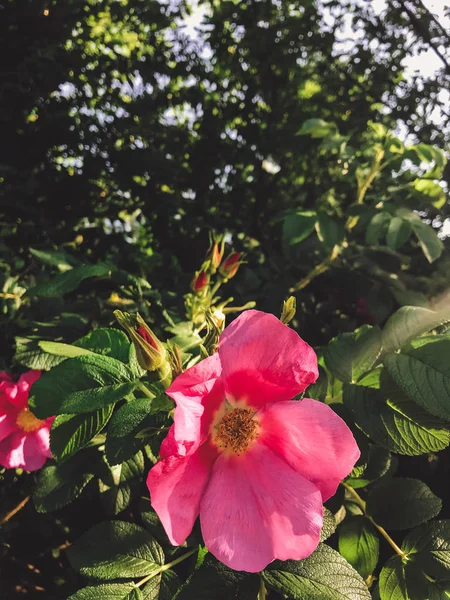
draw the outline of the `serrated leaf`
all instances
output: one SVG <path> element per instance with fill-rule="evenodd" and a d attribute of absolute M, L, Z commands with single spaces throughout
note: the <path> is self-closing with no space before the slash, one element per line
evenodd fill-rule
<path fill-rule="evenodd" d="M 152 417 L 157 407 L 153 405 L 157 399 L 146 398 L 138 398 L 120 407 L 114 414 L 109 425 L 105 449 L 108 462 L 112 465 L 121 463 L 131 458 L 144 444 L 146 440 L 138 435 L 144 430 L 154 424 Z"/>
<path fill-rule="evenodd" d="M 431 414 L 446 420 L 450 420 L 450 362 L 448 358 L 450 350 L 450 336 L 434 336 L 425 344 L 416 348 L 412 347 L 406 350 L 401 354 L 392 354 L 387 356 L 384 361 L 385 366 L 390 376 L 406 396 L 418 404 Z"/>
<path fill-rule="evenodd" d="M 283 219 L 282 234 L 282 238 L 284 243 L 289 246 L 300 243 L 310 235 L 314 229 L 317 215 L 314 211 L 289 211 Z"/>
<path fill-rule="evenodd" d="M 333 338 L 325 349 L 324 357 L 327 368 L 331 371 L 333 375 L 343 382 L 356 382 L 363 374 L 371 369 L 376 363 L 381 353 L 381 330 L 377 327 L 371 327 L 367 325 L 362 327 L 357 332 L 340 334 L 335 338 Z"/>
<path fill-rule="evenodd" d="M 48 341 L 39 341 L 38 346 L 46 353 L 51 354 L 62 357 L 67 358 L 74 358 L 80 356 L 91 355 L 94 353 L 89 350 L 84 348 L 80 348 L 74 345 L 56 342 Z"/>
<path fill-rule="evenodd" d="M 379 554 L 379 540 L 375 529 L 364 515 L 347 517 L 339 527 L 339 552 L 358 572 L 365 579 L 373 573 L 377 565 Z"/>
<path fill-rule="evenodd" d="M 208 554 L 202 563 L 193 573 L 172 600 L 230 600 L 233 598 L 245 600 L 255 599 L 259 588 L 259 577 L 254 574 L 231 570 Z"/>
<path fill-rule="evenodd" d="M 450 520 L 439 520 L 421 525 L 408 533 L 403 542 L 402 549 L 408 556 L 414 565 L 419 566 L 433 578 L 444 579 L 450 579 Z"/>
<path fill-rule="evenodd" d="M 371 485 L 366 505 L 367 514 L 371 516 L 376 523 L 387 529 L 399 530 L 411 528 L 423 523 L 438 515 L 442 506 L 442 502 L 430 489 L 427 485 L 420 480 L 400 477 L 394 478 L 387 477 Z"/>
<path fill-rule="evenodd" d="M 25 338 L 15 337 L 16 351 L 13 358 L 14 362 L 35 370 L 47 371 L 64 361 L 64 357 L 48 354 L 43 351 L 39 346 L 39 342 L 35 340 Z"/>
<path fill-rule="evenodd" d="M 430 415 L 412 402 L 404 398 L 402 394 L 392 396 L 392 385 L 388 396 L 377 389 L 366 387 L 362 385 L 352 386 L 347 383 L 344 387 L 343 397 L 344 403 L 350 410 L 356 423 L 365 434 L 375 442 L 387 449 L 400 454 L 411 456 L 440 451 L 450 445 L 450 433 L 444 421 Z"/>
<path fill-rule="evenodd" d="M 386 243 L 391 250 L 396 250 L 406 243 L 410 235 L 411 231 L 411 223 L 407 220 L 400 217 L 394 217 L 390 222 L 388 228 L 386 236 Z"/>
<path fill-rule="evenodd" d="M 379 591 L 381 600 L 410 600 L 407 590 L 405 575 L 405 566 L 400 556 L 395 556 L 388 561 L 381 571 L 379 581 Z"/>
<path fill-rule="evenodd" d="M 332 512 L 325 507 L 324 506 L 323 523 L 322 528 L 320 536 L 320 541 L 323 542 L 331 536 L 335 532 L 337 525 L 336 520 Z"/>
<path fill-rule="evenodd" d="M 120 521 L 113 521 L 99 523 L 84 534 L 68 549 L 67 554 L 73 568 L 84 576 L 104 580 L 119 578 L 127 578 L 142 577 L 161 572 L 161 567 L 164 563 L 164 554 L 161 547 L 146 530 L 131 523 Z"/>
<path fill-rule="evenodd" d="M 174 596 L 181 585 L 181 582 L 175 571 L 167 570 L 162 573 L 155 576 L 148 582 L 142 590 L 142 594 L 143 600 L 173 600 Z"/>
<path fill-rule="evenodd" d="M 85 446 L 101 431 L 108 421 L 112 414 L 114 406 L 111 405 L 94 412 L 76 415 L 66 414 L 57 416 L 52 426 L 50 434 L 50 444 L 53 457 L 57 460 L 67 459 Z"/>
<path fill-rule="evenodd" d="M 54 278 L 47 282 L 39 284 L 33 288 L 30 289 L 28 293 L 33 296 L 44 297 L 48 298 L 53 297 L 60 297 L 76 289 L 84 279 L 95 277 L 101 277 L 109 275 L 112 268 L 105 264 L 100 263 L 96 265 L 81 265 L 63 273 L 58 274 Z"/>
<path fill-rule="evenodd" d="M 130 349 L 133 347 L 125 333 L 117 328 L 99 328 L 74 342 L 76 346 L 90 350 L 94 353 L 112 357 L 124 363 L 129 363 Z"/>
<path fill-rule="evenodd" d="M 281 594 L 294 600 L 371 600 L 370 594 L 364 581 L 348 562 L 337 552 L 324 544 L 320 544 L 312 555 L 301 561 L 286 561 L 282 563 L 274 563 L 262 572 L 262 576 L 268 587 Z"/>
<path fill-rule="evenodd" d="M 438 259 L 442 254 L 444 247 L 443 243 L 437 236 L 437 234 L 431 226 L 424 223 L 422 220 L 411 220 L 413 230 L 419 242 L 423 252 L 428 261 L 431 263 Z"/>
<path fill-rule="evenodd" d="M 113 358 L 99 355 L 88 355 L 67 360 L 41 376 L 39 380 L 33 385 L 30 398 L 30 406 L 38 418 L 44 418 L 57 414 L 76 414 L 96 410 L 115 403 L 131 392 L 135 387 L 134 376 L 131 370 L 121 362 Z"/>
<path fill-rule="evenodd" d="M 36 487 L 33 497 L 35 507 L 38 512 L 50 512 L 61 508 L 79 496 L 85 487 L 93 477 L 100 464 L 100 456 L 97 449 L 93 448 L 81 452 L 62 464 L 45 466 L 39 473 Z"/>
<path fill-rule="evenodd" d="M 411 340 L 441 324 L 450 317 L 450 310 L 448 313 L 431 311 L 425 308 L 413 306 L 403 306 L 389 318 L 382 332 L 382 341 L 384 349 L 388 352 L 393 352 L 401 348 Z"/>
<path fill-rule="evenodd" d="M 100 499 L 108 515 L 115 516 L 127 508 L 135 497 L 139 494 L 144 470 L 144 457 L 142 452 L 138 452 L 135 456 L 122 464 L 109 467 L 106 473 L 99 479 Z"/>
<path fill-rule="evenodd" d="M 68 600 L 146 600 L 138 587 L 133 584 L 120 583 L 114 584 L 105 584 L 85 587 L 74 594 L 70 596 Z"/>

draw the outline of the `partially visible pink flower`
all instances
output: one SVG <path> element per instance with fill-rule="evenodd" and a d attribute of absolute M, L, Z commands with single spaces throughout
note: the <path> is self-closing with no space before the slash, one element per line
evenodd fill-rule
<path fill-rule="evenodd" d="M 318 545 L 323 519 L 323 502 L 334 494 L 340 481 L 351 471 L 360 454 L 354 438 L 346 424 L 325 404 L 309 399 L 298 401 L 290 400 L 318 378 L 316 353 L 297 334 L 272 315 L 250 309 L 238 317 L 222 334 L 218 352 L 177 377 L 166 392 L 176 401 L 174 423 L 160 449 L 161 460 L 151 470 L 147 479 L 152 505 L 159 516 L 172 544 L 183 544 L 199 514 L 203 538 L 209 551 L 234 570 L 258 572 L 275 559 L 301 559 L 311 554 Z"/>
<path fill-rule="evenodd" d="M 29 371 L 21 376 L 16 383 L 6 372 L 0 372 L 0 465 L 7 468 L 22 468 L 28 471 L 34 471 L 42 468 L 47 459 L 52 457 L 49 445 L 49 433 L 54 417 L 43 420 L 38 420 L 28 407 L 28 393 L 32 385 L 40 376 L 40 371 Z"/>

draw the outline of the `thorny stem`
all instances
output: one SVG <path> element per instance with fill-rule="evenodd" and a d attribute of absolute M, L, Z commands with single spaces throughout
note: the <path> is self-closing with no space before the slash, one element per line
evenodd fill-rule
<path fill-rule="evenodd" d="M 261 576 L 260 579 L 260 586 L 257 598 L 257 600 L 267 600 L 267 596 L 268 594 L 263 580 Z"/>
<path fill-rule="evenodd" d="M 333 250 L 330 256 L 323 261 L 312 270 L 309 274 L 296 284 L 289 290 L 292 293 L 303 289 L 309 285 L 313 279 L 320 275 L 328 270 L 331 264 L 339 255 L 341 251 L 341 247 L 336 245 Z"/>
<path fill-rule="evenodd" d="M 393 540 L 386 531 L 386 530 L 375 522 L 372 517 L 369 516 L 366 511 L 366 503 L 353 488 L 344 482 L 340 482 L 347 491 L 352 498 L 353 501 L 359 506 L 366 517 L 386 540 L 398 555 L 403 559 L 408 559 L 408 555 L 404 552 L 401 549 Z"/>
<path fill-rule="evenodd" d="M 148 581 L 163 572 L 169 569 L 188 558 L 197 552 L 197 548 L 195 548 L 169 563 L 162 565 L 147 576 L 145 577 L 136 584 L 137 587 L 141 587 L 143 585 Z"/>
<path fill-rule="evenodd" d="M 7 522 L 25 506 L 29 500 L 30 500 L 31 496 L 28 496 L 22 500 L 21 501 L 16 507 L 4 516 L 4 517 L 0 519 L 0 526 L 1 526 Z"/>

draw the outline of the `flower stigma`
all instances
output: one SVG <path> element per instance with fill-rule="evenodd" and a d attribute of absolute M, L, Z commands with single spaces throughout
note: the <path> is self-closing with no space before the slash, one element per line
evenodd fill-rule
<path fill-rule="evenodd" d="M 29 409 L 25 408 L 19 412 L 17 416 L 16 421 L 17 426 L 21 428 L 24 432 L 30 432 L 34 431 L 38 429 L 43 425 L 44 425 L 44 421 L 38 419 Z"/>
<path fill-rule="evenodd" d="M 214 441 L 218 448 L 223 451 L 230 451 L 238 456 L 247 451 L 250 443 L 258 438 L 259 432 L 259 427 L 257 422 L 253 419 L 255 412 L 250 409 L 236 408 L 226 413 L 216 427 L 216 431 L 214 437 Z"/>

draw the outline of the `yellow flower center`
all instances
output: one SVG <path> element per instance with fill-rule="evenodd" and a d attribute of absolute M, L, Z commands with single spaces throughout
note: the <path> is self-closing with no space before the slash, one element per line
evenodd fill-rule
<path fill-rule="evenodd" d="M 16 421 L 17 426 L 21 428 L 24 432 L 31 432 L 36 430 L 40 428 L 44 423 L 44 421 L 38 419 L 29 409 L 25 408 L 19 412 Z"/>
<path fill-rule="evenodd" d="M 225 414 L 217 426 L 214 438 L 215 443 L 220 450 L 227 450 L 237 455 L 241 454 L 247 450 L 250 442 L 257 439 L 259 433 L 258 428 L 258 424 L 253 418 L 255 412 L 249 409 L 235 408 Z"/>

